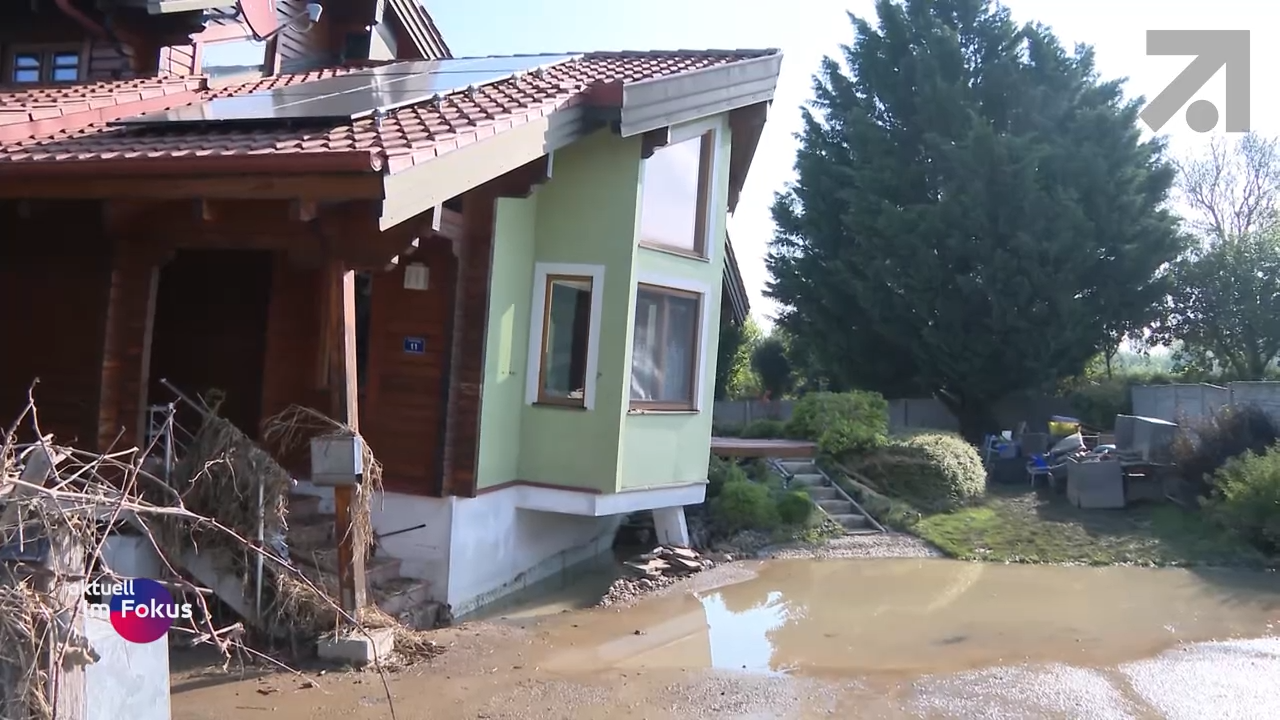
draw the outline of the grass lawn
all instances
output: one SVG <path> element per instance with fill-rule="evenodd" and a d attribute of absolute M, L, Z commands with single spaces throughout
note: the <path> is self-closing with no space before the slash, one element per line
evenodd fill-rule
<path fill-rule="evenodd" d="M 943 552 L 958 559 L 1004 562 L 1095 564 L 1266 566 L 1271 564 L 1263 554 L 1210 526 L 1203 516 L 1171 504 L 1147 504 L 1121 510 L 1081 510 L 1070 505 L 1065 498 L 1023 488 L 993 487 L 983 504 L 950 513 L 923 516 L 909 531 L 936 545 Z"/>

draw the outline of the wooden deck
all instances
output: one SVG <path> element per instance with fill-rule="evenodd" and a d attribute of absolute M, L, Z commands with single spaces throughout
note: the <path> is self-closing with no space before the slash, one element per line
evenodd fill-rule
<path fill-rule="evenodd" d="M 752 457 L 806 458 L 816 456 L 816 443 L 796 440 L 774 439 L 748 439 L 727 437 L 711 437 L 711 453 L 724 457 Z"/>

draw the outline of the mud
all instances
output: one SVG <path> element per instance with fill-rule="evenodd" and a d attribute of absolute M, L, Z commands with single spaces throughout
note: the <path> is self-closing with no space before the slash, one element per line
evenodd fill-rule
<path fill-rule="evenodd" d="M 1266 689 L 1280 686 L 1280 642 L 1273 638 L 1280 615 L 1280 578 L 1266 574 L 1165 569 L 982 565 L 930 559 L 740 562 L 695 576 L 694 581 L 629 607 L 566 612 L 462 626 L 440 633 L 451 652 L 433 663 L 393 675 L 388 680 L 399 718 L 824 717 L 1250 718 L 1280 717 L 1280 699 Z M 174 719 L 194 720 L 273 716 L 273 720 L 389 717 L 389 705 L 377 674 L 328 672 L 314 689 L 287 675 L 206 686 L 217 677 L 181 675 L 174 678 Z"/>

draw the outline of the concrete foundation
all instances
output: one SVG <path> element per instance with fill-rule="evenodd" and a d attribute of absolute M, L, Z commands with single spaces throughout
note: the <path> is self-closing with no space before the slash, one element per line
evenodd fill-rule
<path fill-rule="evenodd" d="M 318 655 L 322 660 L 358 666 L 364 666 L 387 660 L 394 648 L 394 628 L 374 628 L 363 632 L 356 632 L 325 636 L 319 639 L 317 646 Z"/>
<path fill-rule="evenodd" d="M 683 505 L 674 507 L 660 508 L 652 510 L 656 539 L 659 544 L 688 547 L 690 543 L 690 537 Z"/>

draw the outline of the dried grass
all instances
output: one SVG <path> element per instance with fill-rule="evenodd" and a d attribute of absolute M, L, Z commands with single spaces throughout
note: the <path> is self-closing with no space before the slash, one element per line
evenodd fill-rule
<path fill-rule="evenodd" d="M 357 619 L 346 616 L 323 590 L 253 540 L 258 530 L 258 486 L 264 489 L 267 530 L 283 531 L 291 478 L 270 455 L 225 420 L 209 413 L 176 477 L 186 479 L 175 488 L 142 470 L 149 448 L 96 454 L 56 445 L 51 436 L 41 435 L 35 404 L 29 393 L 28 407 L 0 439 L 0 548 L 26 550 L 33 539 L 69 551 L 45 553 L 56 562 L 23 557 L 0 562 L 0 716 L 8 720 L 52 720 L 56 713 L 50 678 L 54 668 L 90 664 L 98 659 L 78 627 L 85 579 L 117 580 L 102 558 L 102 547 L 112 529 L 128 524 L 141 531 L 168 565 L 169 584 L 197 607 L 190 627 L 173 627 L 198 642 L 217 646 L 229 663 L 234 651 L 294 673 L 283 664 L 242 644 L 243 623 L 215 629 L 205 597 L 209 592 L 185 582 L 174 567 L 175 554 L 187 549 L 224 549 L 237 558 L 247 584 L 261 556 L 271 597 L 269 626 L 290 635 L 315 634 L 342 621 L 360 629 L 397 624 L 375 609 Z M 307 432 L 352 432 L 312 410 L 294 407 L 268 422 L 276 441 L 305 438 Z M 398 653 L 430 657 L 441 650 L 418 632 L 397 628 Z M 370 453 L 366 460 L 371 482 L 358 496 L 357 522 L 370 539 L 368 500 L 380 482 L 380 467 Z M 23 471 L 41 453 L 50 460 L 51 471 L 43 478 L 24 478 Z M 41 440 L 23 445 L 15 441 L 17 428 L 26 423 Z"/>

